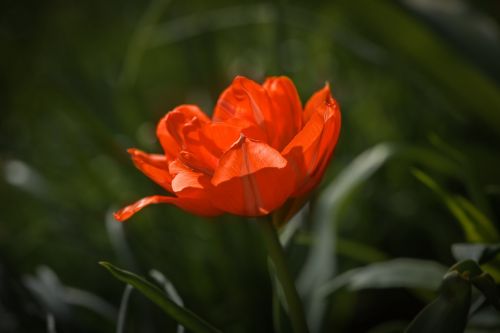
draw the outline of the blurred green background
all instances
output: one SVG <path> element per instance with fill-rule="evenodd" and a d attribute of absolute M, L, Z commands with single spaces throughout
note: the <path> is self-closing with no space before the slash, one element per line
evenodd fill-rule
<path fill-rule="evenodd" d="M 336 222 L 337 246 L 332 254 L 339 272 L 384 259 L 400 257 L 428 258 L 449 266 L 455 262 L 450 251 L 451 244 L 466 241 L 461 228 L 442 200 L 415 178 L 411 170 L 416 167 L 431 175 L 446 191 L 466 197 L 499 227 L 500 201 L 500 2 L 449 0 L 277 2 L 223 1 L 21 1 L 5 0 L 0 5 L 0 198 L 0 332 L 44 332 L 55 318 L 57 332 L 113 332 L 124 287 L 96 263 L 104 259 L 143 275 L 153 268 L 168 276 L 188 307 L 226 332 L 273 332 L 271 294 L 265 251 L 255 226 L 245 219 L 227 216 L 207 221 L 166 205 L 152 205 L 123 225 L 112 220 L 111 212 L 141 197 L 164 192 L 133 167 L 125 150 L 133 146 L 149 152 L 161 152 L 154 133 L 156 122 L 169 110 L 182 103 L 198 104 L 210 114 L 219 94 L 238 73 L 261 82 L 269 75 L 287 75 L 295 82 L 303 102 L 327 80 L 341 106 L 343 120 L 341 136 L 333 159 L 318 194 L 362 152 L 384 141 L 399 146 L 402 150 L 347 197 Z M 355 291 L 343 289 L 331 296 L 324 325 L 324 332 L 393 332 L 408 323 L 429 299 L 403 288 Z M 132 291 L 125 332 L 175 332 L 175 323 L 139 294 Z M 297 273 L 307 255 L 315 218 L 306 211 L 304 221 L 289 248 L 290 264 Z M 90 292 L 83 296 L 74 290 Z M 309 209 L 314 211 L 314 196 Z"/>

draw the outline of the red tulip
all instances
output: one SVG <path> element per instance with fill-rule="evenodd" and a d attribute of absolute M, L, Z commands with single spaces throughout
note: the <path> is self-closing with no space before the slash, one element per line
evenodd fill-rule
<path fill-rule="evenodd" d="M 156 195 L 144 198 L 114 213 L 117 220 L 124 221 L 147 205 L 157 203 L 169 203 L 195 214 L 205 216 L 216 216 L 225 212 L 245 216 L 263 216 L 277 210 L 288 200 L 301 201 L 320 181 L 331 157 L 340 132 L 341 118 L 339 107 L 331 95 L 328 84 L 314 94 L 303 109 L 294 84 L 286 77 L 270 77 L 262 85 L 239 75 L 219 98 L 211 120 L 195 105 L 182 105 L 167 113 L 160 121 L 157 127 L 157 135 L 164 152 L 163 154 L 148 154 L 133 148 L 128 150 L 136 167 L 173 195 L 169 196 Z"/>

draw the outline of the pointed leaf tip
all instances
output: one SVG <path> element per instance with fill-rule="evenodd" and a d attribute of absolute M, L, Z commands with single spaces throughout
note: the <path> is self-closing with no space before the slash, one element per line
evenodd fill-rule
<path fill-rule="evenodd" d="M 111 271 L 111 266 L 112 266 L 109 262 L 103 261 L 99 261 L 98 264 L 103 267 L 106 268 L 106 269 Z"/>

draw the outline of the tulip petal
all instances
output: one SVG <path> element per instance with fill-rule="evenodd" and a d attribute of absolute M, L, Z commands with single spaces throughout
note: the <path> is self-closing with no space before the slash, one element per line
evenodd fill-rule
<path fill-rule="evenodd" d="M 233 118 L 246 119 L 253 122 L 259 126 L 264 125 L 266 115 L 270 114 L 271 105 L 268 97 L 264 89 L 257 83 L 243 76 L 237 76 L 232 83 L 221 95 L 216 106 L 213 117 L 213 121 L 224 121 Z"/>
<path fill-rule="evenodd" d="M 168 114 L 162 118 L 157 125 L 156 134 L 161 145 L 168 159 L 174 159 L 177 154 L 179 150 L 179 145 L 170 134 L 167 129 L 166 123 Z"/>
<path fill-rule="evenodd" d="M 129 205 L 114 213 L 115 220 L 122 222 L 128 219 L 147 205 L 161 203 L 172 204 L 186 211 L 202 216 L 216 216 L 222 214 L 222 212 L 211 205 L 209 201 L 205 201 L 194 198 L 181 198 L 169 196 L 154 195 L 154 196 L 145 197 L 130 205 Z"/>
<path fill-rule="evenodd" d="M 318 109 L 320 107 L 328 100 L 332 99 L 331 94 L 329 83 L 327 82 L 323 88 L 313 94 L 306 104 L 305 109 L 303 115 L 303 122 L 305 123 L 309 120 L 313 113 L 315 113 Z"/>
<path fill-rule="evenodd" d="M 208 174 L 212 175 L 218 162 L 218 156 L 221 154 L 217 151 L 214 151 L 210 141 L 201 134 L 204 127 L 211 125 L 210 123 L 202 123 L 198 118 L 194 118 L 190 122 L 185 124 L 182 131 L 183 139 L 183 149 L 180 151 L 179 156 L 184 163 L 193 169 Z"/>
<path fill-rule="evenodd" d="M 206 174 L 192 169 L 185 165 L 180 159 L 176 159 L 169 164 L 169 171 L 173 178 L 172 181 L 172 189 L 179 197 L 203 197 L 209 195 L 200 192 L 208 192 L 212 186 L 211 187 L 210 178 Z"/>
<path fill-rule="evenodd" d="M 212 179 L 214 187 L 211 199 L 215 207 L 230 213 L 246 216 L 258 216 L 265 215 L 279 207 L 285 202 L 294 187 L 293 175 L 287 166 L 287 162 L 280 153 L 267 144 L 251 140 L 242 135 L 238 141 L 222 156 Z"/>
<path fill-rule="evenodd" d="M 194 118 L 206 123 L 210 122 L 209 118 L 195 105 L 181 105 L 166 114 L 159 122 L 157 128 L 157 136 L 164 151 L 169 160 L 174 159 L 181 149 L 184 141 L 184 137 L 182 132 L 185 125 Z"/>
<path fill-rule="evenodd" d="M 271 146 L 279 150 L 283 149 L 298 132 L 302 127 L 302 108 L 300 99 L 294 84 L 289 78 L 283 76 L 279 77 L 270 77 L 264 82 L 263 87 L 270 98 L 273 108 L 272 121 L 273 125 L 273 135 L 268 139 Z"/>
<path fill-rule="evenodd" d="M 247 137 L 257 140 L 267 141 L 269 135 L 272 131 L 271 127 L 272 106 L 268 96 L 263 87 L 250 79 L 241 76 L 237 76 L 232 83 L 220 96 L 214 111 L 212 119 L 215 122 L 224 122 L 235 125 L 246 125 L 242 128 L 250 130 L 243 131 Z"/>
<path fill-rule="evenodd" d="M 239 126 L 237 125 L 219 122 L 215 122 L 208 124 L 204 125 L 200 134 L 204 142 L 207 147 L 213 154 L 219 158 L 222 154 L 228 150 L 239 138 L 242 132 L 241 128 L 246 126 L 245 125 Z"/>
<path fill-rule="evenodd" d="M 132 148 L 128 150 L 135 166 L 140 170 L 147 176 L 155 182 L 167 190 L 167 191 L 172 192 L 171 181 L 172 183 L 172 178 L 168 170 L 168 164 L 167 159 L 165 155 L 152 154 L 148 154 L 144 152 L 137 149 Z"/>
<path fill-rule="evenodd" d="M 115 218 L 120 221 L 124 221 L 146 206 L 151 204 L 162 203 L 172 204 L 184 210 L 200 216 L 215 216 L 224 213 L 212 205 L 210 199 L 212 186 L 207 175 L 190 169 L 177 159 L 169 163 L 169 171 L 173 178 L 170 186 L 177 196 L 163 196 L 157 195 L 144 198 L 126 207 L 115 213 Z"/>
<path fill-rule="evenodd" d="M 322 137 L 319 148 L 320 156 L 318 163 L 314 171 L 309 176 L 310 179 L 304 184 L 300 191 L 295 193 L 295 196 L 300 196 L 307 193 L 317 186 L 320 182 L 332 156 L 339 137 L 341 124 L 341 119 L 340 112 L 335 112 L 325 123 L 323 131 L 324 135 Z"/>
<path fill-rule="evenodd" d="M 328 85 L 326 87 L 315 94 L 308 103 L 306 110 L 311 113 L 307 117 L 307 122 L 304 127 L 283 150 L 282 154 L 288 161 L 298 177 L 297 187 L 292 196 L 299 196 L 305 194 L 318 184 L 322 177 L 337 142 L 340 130 L 340 112 L 337 104 L 330 94 Z"/>

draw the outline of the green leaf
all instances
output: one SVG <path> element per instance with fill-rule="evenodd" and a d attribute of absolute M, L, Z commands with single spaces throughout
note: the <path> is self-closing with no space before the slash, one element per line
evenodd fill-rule
<path fill-rule="evenodd" d="M 369 264 L 375 262 L 383 261 L 388 259 L 387 255 L 378 249 L 366 244 L 341 237 L 338 237 L 336 246 L 335 251 L 337 255 L 342 256 L 358 261 L 363 264 Z M 297 234 L 295 241 L 296 244 L 306 245 L 310 246 L 313 244 L 313 240 L 310 234 L 306 232 L 302 232 Z"/>
<path fill-rule="evenodd" d="M 479 276 L 474 276 L 471 280 L 474 286 L 481 291 L 488 301 L 496 310 L 500 312 L 500 294 L 495 282 L 495 281 L 489 274 L 485 272 Z"/>
<path fill-rule="evenodd" d="M 495 281 L 491 275 L 486 272 L 484 272 L 478 264 L 478 263 L 472 260 L 464 260 L 452 266 L 449 271 L 455 271 L 457 272 L 466 279 L 471 281 L 472 283 L 486 298 L 499 312 L 500 310 L 500 295 L 496 285 Z"/>
<path fill-rule="evenodd" d="M 446 267 L 434 261 L 406 258 L 400 258 L 392 260 L 373 264 L 364 267 L 352 276 L 348 284 L 348 288 L 355 290 L 371 288 L 418 288 L 432 290 L 438 289 L 443 277 L 447 271 Z"/>
<path fill-rule="evenodd" d="M 160 307 L 163 311 L 185 327 L 195 332 L 208 333 L 221 332 L 215 328 L 205 321 L 189 310 L 178 305 L 173 301 L 159 288 L 143 278 L 132 273 L 118 268 L 107 262 L 100 262 L 99 264 L 104 267 L 114 275 L 118 279 L 131 285 L 149 299 Z"/>
<path fill-rule="evenodd" d="M 181 297 L 177 291 L 175 287 L 170 281 L 170 280 L 166 278 L 164 274 L 154 269 L 149 272 L 149 274 L 159 285 L 163 287 L 164 290 L 170 299 L 174 301 L 178 306 L 184 307 L 184 303 Z M 186 331 L 182 325 L 178 325 L 177 329 L 177 333 L 183 333 Z"/>
<path fill-rule="evenodd" d="M 478 229 L 485 233 L 489 235 L 489 240 L 496 241 L 500 240 L 499 234 L 493 223 L 489 218 L 473 205 L 470 201 L 465 198 L 460 196 L 456 196 L 455 199 L 458 204 L 466 213 L 470 218 L 472 220 L 478 225 Z"/>
<path fill-rule="evenodd" d="M 342 205 L 352 192 L 381 167 L 397 150 L 392 144 L 379 144 L 361 154 L 345 168 L 342 172 L 320 195 L 313 215 L 316 220 L 313 227 L 312 236 L 314 241 L 307 259 L 298 279 L 297 286 L 306 304 L 308 321 L 313 332 L 318 332 L 325 308 L 325 300 L 318 296 L 318 290 L 335 275 L 335 257 L 332 256 L 336 247 L 335 240 L 335 223 Z"/>
<path fill-rule="evenodd" d="M 337 238 L 337 246 L 336 250 L 338 254 L 360 262 L 366 264 L 383 261 L 388 259 L 387 255 L 378 249 L 363 243 L 355 241 L 341 237 Z"/>
<path fill-rule="evenodd" d="M 496 258 L 497 255 L 500 254 L 500 244 L 474 244 L 462 243 L 458 243 L 452 245 L 451 251 L 455 259 L 459 261 L 468 259 L 473 260 L 477 262 L 481 265 L 486 263 Z"/>
<path fill-rule="evenodd" d="M 121 333 L 125 332 L 125 328 L 127 316 L 129 302 L 131 294 L 134 289 L 130 284 L 127 284 L 122 294 L 122 296 L 119 309 L 118 317 L 116 321 L 116 331 L 117 333 Z"/>
<path fill-rule="evenodd" d="M 50 268 L 46 266 L 41 266 L 37 268 L 37 274 L 34 276 L 24 276 L 24 283 L 48 310 L 50 312 L 58 318 L 71 316 L 72 306 L 79 306 L 90 310 L 100 315 L 110 321 L 114 321 L 117 314 L 117 310 L 105 300 L 90 292 L 77 288 L 64 285 L 59 279 L 56 273 Z"/>
<path fill-rule="evenodd" d="M 346 272 L 338 276 L 327 283 L 321 289 L 321 293 L 325 296 L 344 286 L 352 290 L 357 290 L 371 288 L 415 288 L 433 290 L 437 290 L 442 281 L 442 278 L 448 270 L 445 266 L 433 261 L 408 258 L 399 258 L 392 260 L 371 264 L 364 267 L 354 269 Z"/>
<path fill-rule="evenodd" d="M 453 271 L 445 275 L 441 289 L 440 295 L 420 312 L 410 324 L 405 332 L 408 333 L 463 333 L 467 322 L 467 317 L 471 302 L 471 283 L 462 277 L 459 272 Z"/>
<path fill-rule="evenodd" d="M 471 260 L 463 260 L 453 265 L 449 270 L 449 272 L 455 271 L 459 273 L 468 279 L 479 276 L 484 273 L 483 272 L 482 270 L 479 266 L 475 261 Z"/>
<path fill-rule="evenodd" d="M 438 185 L 438 183 L 427 174 L 420 170 L 414 168 L 413 173 L 416 178 L 433 191 L 441 198 L 447 207 L 459 222 L 464 232 L 467 241 L 476 243 L 480 242 L 491 243 L 499 240 L 499 235 L 492 222 L 475 208 L 469 201 L 464 198 L 458 196 L 454 196 L 448 193 Z"/>
<path fill-rule="evenodd" d="M 438 153 L 448 157 L 450 161 L 455 166 L 455 176 L 461 179 L 469 194 L 473 202 L 480 208 L 481 214 L 488 216 L 492 216 L 491 208 L 487 197 L 477 176 L 478 172 L 476 169 L 476 163 L 468 157 L 461 151 L 452 146 L 448 141 L 435 134 L 431 134 L 429 137 L 430 142 L 438 149 Z"/>
<path fill-rule="evenodd" d="M 286 315 L 288 312 L 288 307 L 283 289 L 277 277 L 276 269 L 272 260 L 268 257 L 268 268 L 272 285 L 273 293 L 272 301 L 273 321 L 273 327 L 275 333 L 280 333 L 287 332 L 292 330 L 288 317 Z"/>

